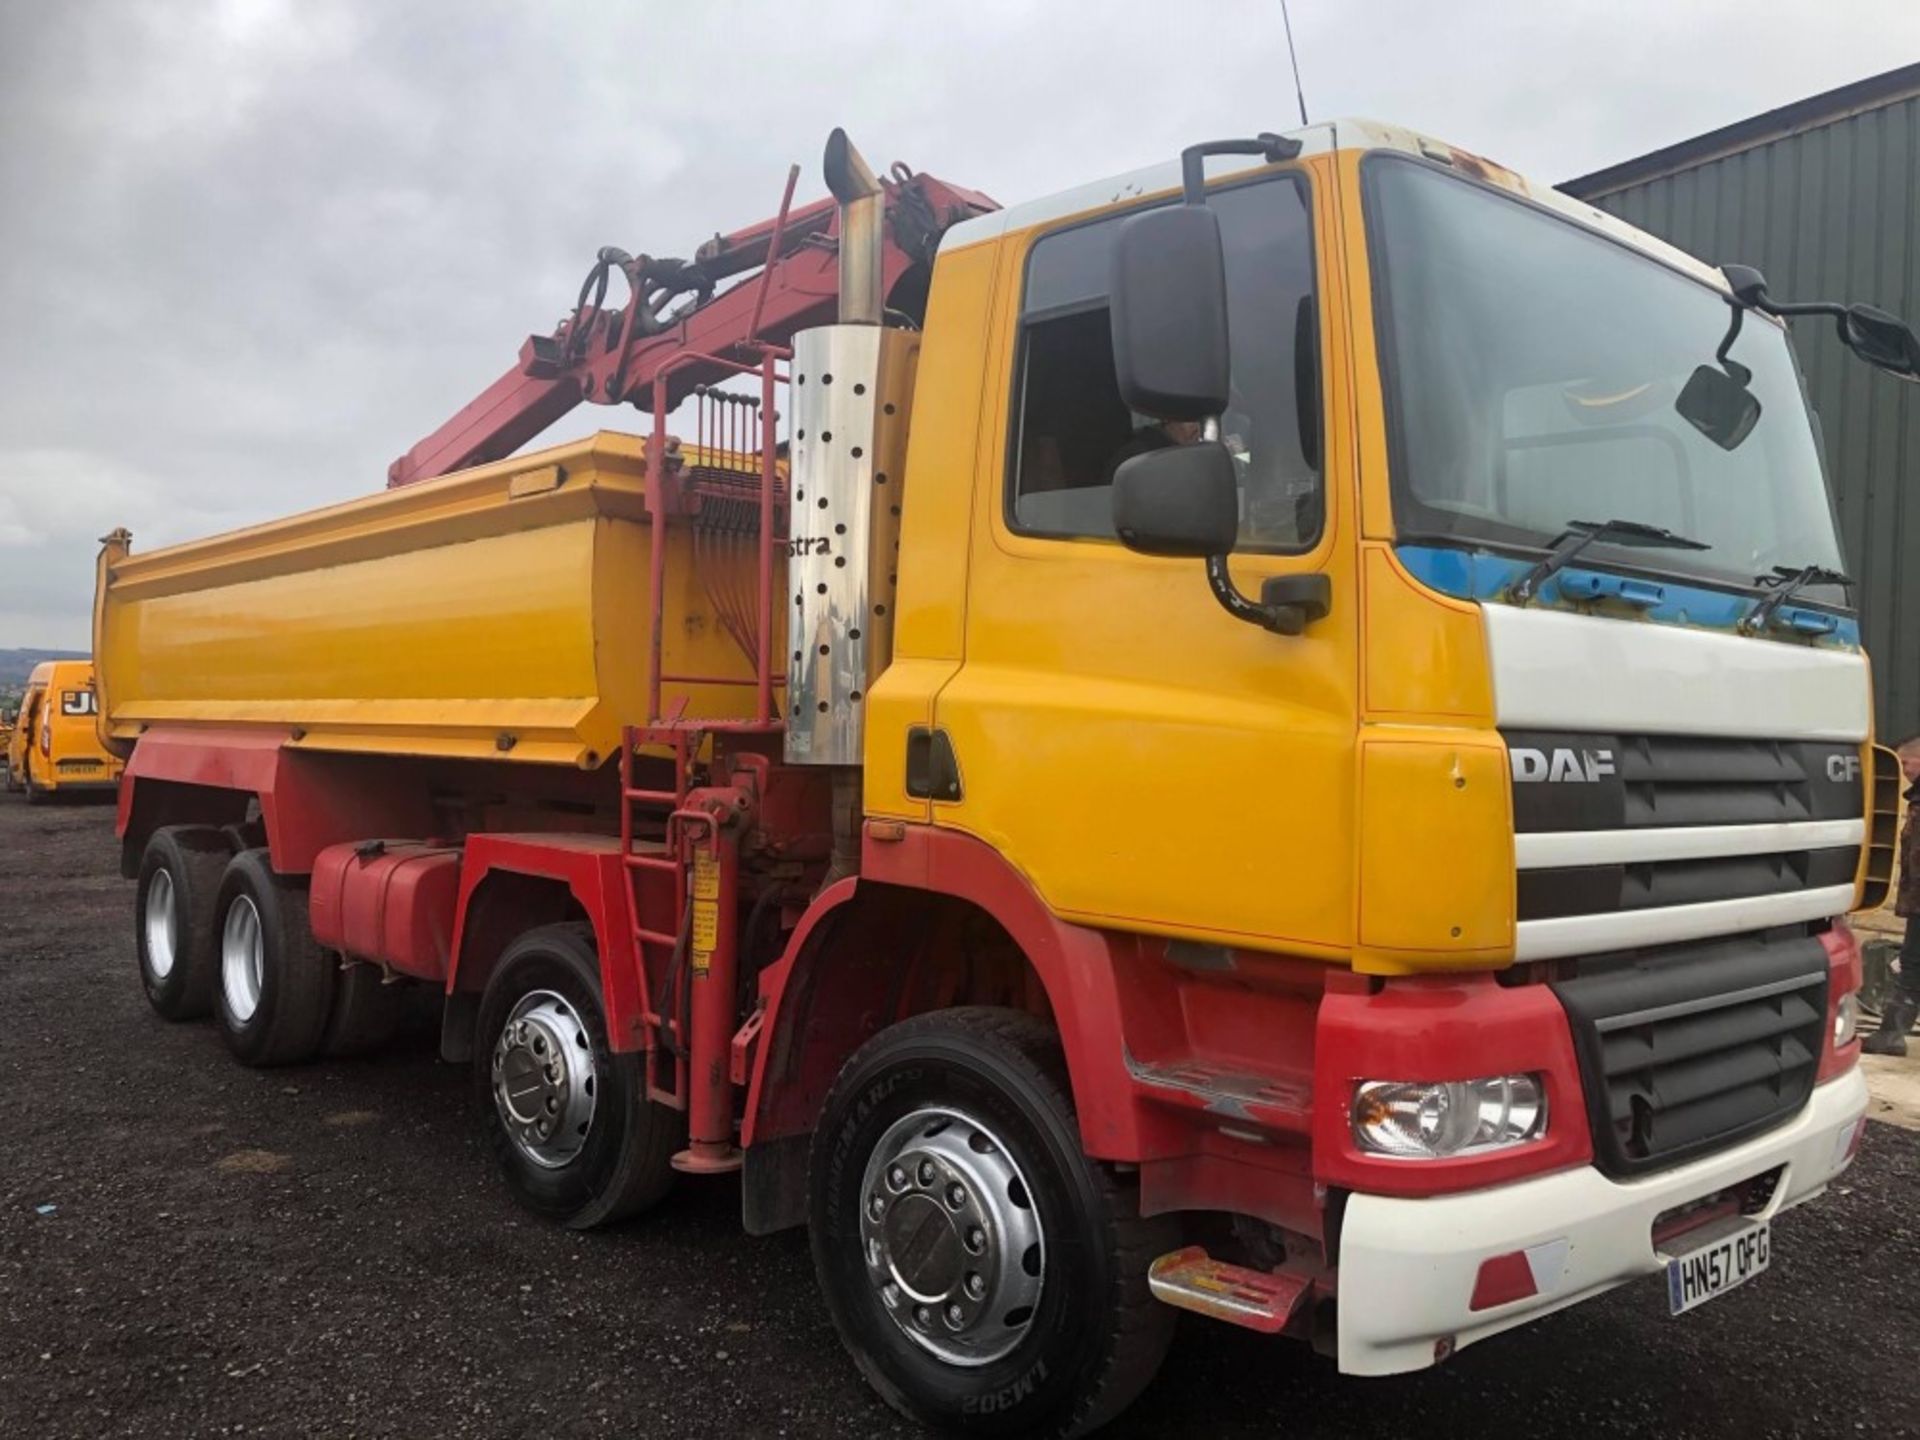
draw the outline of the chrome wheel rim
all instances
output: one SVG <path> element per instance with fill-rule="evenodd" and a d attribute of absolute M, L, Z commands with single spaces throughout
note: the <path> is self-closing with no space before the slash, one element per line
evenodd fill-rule
<path fill-rule="evenodd" d="M 156 980 L 165 980 L 174 968 L 176 947 L 176 916 L 175 887 L 170 872 L 163 867 L 155 870 L 149 882 L 143 916 L 148 970 Z"/>
<path fill-rule="evenodd" d="M 243 894 L 236 897 L 228 908 L 222 929 L 221 983 L 226 1006 L 231 1018 L 243 1024 L 250 1020 L 258 1007 L 263 986 L 264 962 L 262 928 L 259 912 L 251 898 Z"/>
<path fill-rule="evenodd" d="M 531 991 L 515 1004 L 498 1036 L 491 1057 L 492 1092 L 497 1114 L 511 1142 L 527 1159 L 546 1169 L 560 1168 L 575 1158 L 586 1145 L 595 1111 L 597 1083 L 592 1044 L 585 1024 L 571 1002 L 552 991 Z"/>
<path fill-rule="evenodd" d="M 928 1108 L 915 1111 L 889 1127 L 871 1153 L 862 1181 L 860 1237 L 869 1279 L 885 1312 L 911 1341 L 949 1364 L 969 1367 L 987 1364 L 1008 1355 L 1030 1333 L 1045 1279 L 1046 1238 L 1025 1177 L 1000 1138 L 982 1123 L 958 1109 Z"/>

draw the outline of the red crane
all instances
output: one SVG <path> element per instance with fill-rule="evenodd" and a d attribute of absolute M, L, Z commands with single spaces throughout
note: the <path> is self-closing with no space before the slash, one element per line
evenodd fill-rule
<path fill-rule="evenodd" d="M 796 331 L 835 319 L 842 216 L 832 197 L 791 209 L 799 167 L 791 167 L 776 217 L 704 242 L 690 261 L 603 248 L 582 285 L 574 310 L 550 335 L 532 335 L 523 343 L 517 364 L 389 467 L 388 485 L 396 487 L 509 456 L 583 401 L 665 413 L 698 387 L 726 379 L 786 344 Z M 877 183 L 885 193 L 880 292 L 890 308 L 918 324 L 939 238 L 953 223 L 998 208 L 990 198 L 897 165 Z M 624 307 L 607 305 L 608 285 L 617 271 L 629 287 Z M 665 397 L 654 395 L 655 380 L 668 369 Z"/>

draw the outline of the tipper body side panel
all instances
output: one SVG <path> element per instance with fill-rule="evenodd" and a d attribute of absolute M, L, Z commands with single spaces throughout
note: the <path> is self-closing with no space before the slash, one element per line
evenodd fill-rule
<path fill-rule="evenodd" d="M 585 441 L 202 541 L 144 554 L 111 557 L 96 621 L 105 733 L 123 745 L 157 724 L 291 726 L 295 745 L 320 750 L 544 762 L 593 767 L 617 751 L 621 724 L 644 712 L 648 663 L 647 530 L 644 441 L 607 432 Z M 716 582 L 752 583 L 748 552 L 692 554 L 692 528 L 677 525 L 670 534 L 663 639 L 664 668 L 716 682 L 679 686 L 689 717 L 743 714 L 751 704 L 752 663 L 717 621 L 709 596 Z"/>

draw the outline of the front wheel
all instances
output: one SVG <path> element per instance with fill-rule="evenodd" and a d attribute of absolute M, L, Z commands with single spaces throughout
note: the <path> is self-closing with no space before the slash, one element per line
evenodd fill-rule
<path fill-rule="evenodd" d="M 646 1099 L 641 1056 L 611 1051 L 601 998 L 599 962 L 590 926 L 569 922 L 536 928 L 519 937 L 503 954 L 481 998 L 475 1054 L 475 1098 L 508 1187 L 523 1207 L 575 1229 L 586 1229 L 632 1216 L 663 1197 L 675 1177 L 670 1163 L 684 1136 L 679 1115 Z"/>
<path fill-rule="evenodd" d="M 882 1032 L 851 1057 L 826 1103 L 810 1163 L 810 1229 L 815 1268 L 841 1338 L 870 1383 L 894 1408 L 934 1428 L 977 1434 L 1084 1435 L 1116 1416 L 1154 1376 L 1171 1337 L 1175 1313 L 1151 1298 L 1145 1276 L 1152 1259 L 1178 1245 L 1168 1221 L 1140 1219 L 1133 1190 L 1082 1151 L 1059 1044 L 1049 1027 L 1021 1012 L 971 1007 L 917 1017 Z"/>

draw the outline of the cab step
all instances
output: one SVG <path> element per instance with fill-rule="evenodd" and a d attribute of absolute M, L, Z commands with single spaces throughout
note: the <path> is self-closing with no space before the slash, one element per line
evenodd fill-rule
<path fill-rule="evenodd" d="M 1148 1277 L 1151 1294 L 1164 1303 L 1271 1335 L 1286 1328 L 1304 1306 L 1313 1289 L 1313 1281 L 1305 1276 L 1260 1271 L 1213 1259 L 1202 1247 L 1192 1246 L 1161 1256 L 1151 1264 Z"/>

